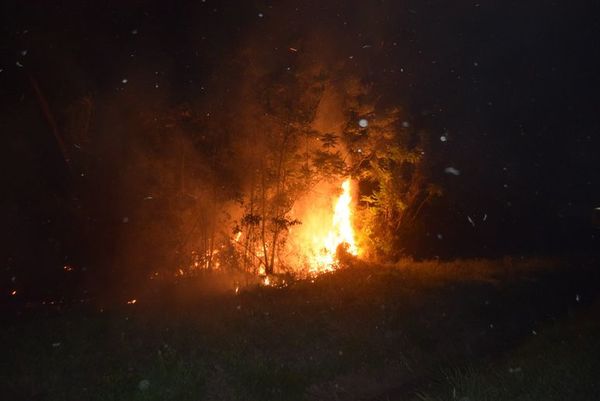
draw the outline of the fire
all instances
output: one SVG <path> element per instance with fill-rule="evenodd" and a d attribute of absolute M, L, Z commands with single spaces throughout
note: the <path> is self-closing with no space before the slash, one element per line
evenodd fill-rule
<path fill-rule="evenodd" d="M 348 177 L 341 185 L 342 193 L 336 201 L 334 208 L 330 226 L 327 233 L 323 236 L 318 234 L 313 236 L 313 247 L 309 260 L 309 272 L 313 274 L 335 270 L 338 264 L 337 255 L 337 250 L 340 245 L 344 247 L 349 254 L 356 256 L 360 253 L 356 243 L 354 229 L 352 225 L 352 208 L 351 181 Z"/>
<path fill-rule="evenodd" d="M 340 265 L 340 251 L 348 255 L 360 256 L 361 252 L 357 242 L 353 222 L 353 213 L 352 181 L 349 177 L 336 186 L 329 182 L 321 182 L 303 197 L 297 200 L 290 214 L 292 219 L 296 219 L 302 223 L 287 229 L 287 237 L 283 247 L 275 254 L 276 273 L 284 272 L 301 277 L 313 277 L 319 274 L 336 270 Z M 267 274 L 267 269 L 264 263 L 271 244 L 258 241 L 248 249 L 253 258 L 251 267 L 247 271 L 257 275 L 262 286 L 286 287 L 286 282 L 276 275 Z M 190 270 L 206 268 L 211 266 L 215 269 L 220 269 L 221 261 L 216 259 L 221 249 L 225 249 L 223 244 L 220 248 L 201 252 L 193 251 Z M 241 246 L 248 246 L 245 233 L 237 230 L 229 240 L 238 251 Z M 235 294 L 239 294 L 240 288 L 236 283 Z M 179 275 L 184 276 L 184 269 L 178 269 Z M 130 300 L 128 304 L 133 304 L 136 300 Z M 240 243 L 243 236 L 245 243 Z"/>

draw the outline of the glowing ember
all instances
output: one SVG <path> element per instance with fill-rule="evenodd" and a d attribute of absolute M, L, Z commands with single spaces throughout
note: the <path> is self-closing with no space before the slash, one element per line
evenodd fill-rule
<path fill-rule="evenodd" d="M 15 291 L 14 289 L 11 293 L 12 296 L 15 296 L 17 293 L 16 289 Z"/>
<path fill-rule="evenodd" d="M 132 299 L 128 301 L 127 300 L 127 304 L 136 304 L 137 300 L 136 299 Z"/>
<path fill-rule="evenodd" d="M 336 202 L 332 219 L 331 227 L 325 237 L 313 236 L 313 242 L 317 250 L 309 260 L 309 269 L 310 273 L 316 273 L 330 271 L 334 270 L 337 266 L 337 250 L 340 245 L 344 247 L 349 254 L 356 256 L 360 254 L 356 244 L 354 230 L 352 224 L 352 211 L 351 182 L 349 178 L 343 182 L 341 187 L 343 191 Z"/>

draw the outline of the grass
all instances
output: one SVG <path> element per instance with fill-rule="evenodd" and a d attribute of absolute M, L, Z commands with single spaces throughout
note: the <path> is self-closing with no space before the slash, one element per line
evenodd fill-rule
<path fill-rule="evenodd" d="M 525 401 L 548 400 L 598 400 L 600 393 L 600 384 L 598 380 L 600 373 L 600 323 L 597 318 L 600 314 L 600 305 L 596 305 L 591 312 L 587 312 L 564 324 L 554 324 L 548 327 L 546 331 L 530 339 L 516 349 L 503 356 L 501 360 L 464 368 L 447 370 L 441 375 L 442 379 L 432 390 L 417 393 L 416 398 L 423 401 L 462 400 L 499 401 L 504 400 Z"/>
<path fill-rule="evenodd" d="M 546 367 L 549 373 L 563 376 L 571 387 L 561 385 L 570 394 L 587 371 L 598 368 L 573 359 L 572 375 L 566 375 L 552 358 L 562 354 L 546 352 L 557 347 L 553 341 L 563 335 L 569 342 L 581 334 L 584 339 L 598 332 L 593 325 L 580 332 L 573 323 L 586 320 L 571 315 L 589 310 L 596 294 L 597 274 L 578 263 L 517 258 L 495 261 L 417 262 L 406 260 L 394 266 L 358 266 L 310 280 L 295 282 L 284 288 L 247 287 L 237 295 L 229 288 L 207 294 L 203 282 L 190 281 L 165 287 L 140 289 L 135 295 L 139 302 L 127 306 L 125 295 L 112 306 L 91 305 L 85 310 L 38 311 L 14 320 L 1 330 L 0 387 L 7 400 L 377 400 L 414 398 L 417 391 L 429 399 L 458 399 L 448 389 L 472 400 L 483 399 L 477 389 L 482 389 L 488 398 L 512 379 L 514 393 L 497 393 L 513 395 L 524 385 L 540 393 L 549 386 L 534 387 L 528 374 Z M 584 341 L 574 354 L 598 355 L 594 340 Z M 535 344 L 528 346 L 534 329 L 544 334 L 547 325 L 555 325 L 559 337 L 537 335 Z M 535 347 L 539 348 L 549 360 L 536 360 Z M 521 367 L 519 374 L 506 373 L 507 367 Z M 597 389 L 582 385 L 584 394 Z M 568 346 L 561 360 L 570 355 Z M 524 381 L 513 383 L 521 375 Z"/>

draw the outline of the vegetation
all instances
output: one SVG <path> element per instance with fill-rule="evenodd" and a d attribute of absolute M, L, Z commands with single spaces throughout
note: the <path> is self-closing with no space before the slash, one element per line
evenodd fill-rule
<path fill-rule="evenodd" d="M 600 367 L 598 357 L 600 349 L 597 339 L 600 334 L 600 326 L 594 316 L 590 312 L 578 315 L 563 325 L 548 327 L 548 331 L 527 341 L 516 349 L 493 363 L 471 365 L 467 367 L 446 370 L 433 390 L 417 393 L 417 399 L 424 401 L 451 400 L 476 400 L 491 401 L 512 400 L 521 401 L 574 399 L 579 400 L 595 400 L 600 393 L 597 377 Z M 592 313 L 596 314 L 599 310 L 596 305 Z"/>
<path fill-rule="evenodd" d="M 415 262 L 406 259 L 393 266 L 358 265 L 311 280 L 298 281 L 282 287 L 244 287 L 237 296 L 231 286 L 210 289 L 215 281 L 186 280 L 165 287 L 155 286 L 114 297 L 116 305 L 107 301 L 55 310 L 27 307 L 18 318 L 10 319 L 0 332 L 3 355 L 0 374 L 4 396 L 11 399 L 68 400 L 282 400 L 373 400 L 402 399 L 567 399 L 590 400 L 599 398 L 593 375 L 598 372 L 597 309 L 593 296 L 599 279 L 591 261 L 560 261 L 511 258 L 495 261 Z M 126 300 L 136 296 L 137 303 L 126 305 Z"/>

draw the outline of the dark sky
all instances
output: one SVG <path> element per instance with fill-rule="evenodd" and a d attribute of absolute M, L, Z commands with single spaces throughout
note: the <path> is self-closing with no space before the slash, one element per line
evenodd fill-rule
<path fill-rule="evenodd" d="M 296 1 L 277 2 L 208 0 L 191 2 L 139 1 L 3 1 L 1 7 L 0 90 L 3 162 L 6 219 L 21 224 L 21 220 L 12 216 L 18 205 L 44 193 L 49 196 L 65 186 L 60 155 L 41 115 L 28 76 L 36 78 L 57 116 L 78 98 L 92 95 L 105 109 L 122 107 L 124 100 L 142 103 L 151 111 L 188 102 L 210 108 L 211 98 L 224 98 L 215 85 L 228 61 L 247 43 L 260 43 L 276 57 L 306 37 L 323 32 L 323 40 L 339 45 L 330 56 L 351 61 L 366 81 L 374 82 L 388 102 L 396 102 L 409 110 L 415 122 L 428 131 L 434 142 L 431 158 L 435 179 L 444 185 L 446 196 L 435 205 L 427 222 L 432 238 L 441 233 L 444 237 L 483 238 L 487 248 L 501 243 L 506 251 L 520 251 L 520 245 L 547 248 L 564 240 L 587 241 L 595 234 L 591 226 L 592 209 L 600 205 L 600 114 L 598 98 L 600 62 L 598 6 L 592 1 Z M 455 168 L 459 175 L 446 173 L 447 167 Z"/>

